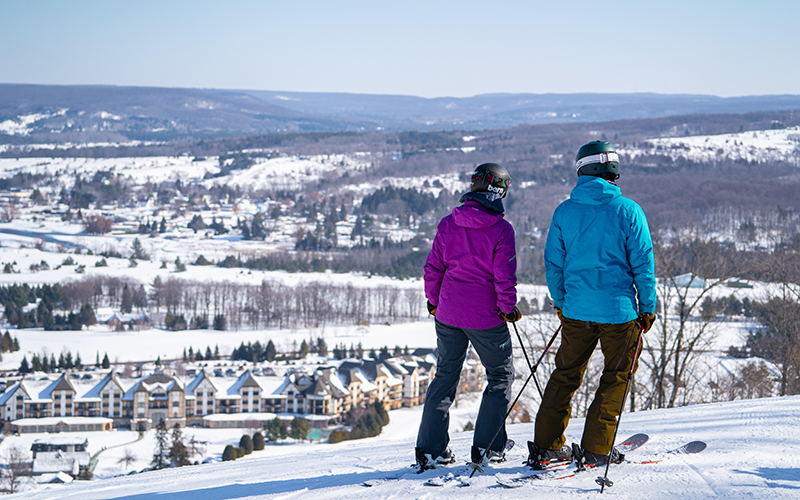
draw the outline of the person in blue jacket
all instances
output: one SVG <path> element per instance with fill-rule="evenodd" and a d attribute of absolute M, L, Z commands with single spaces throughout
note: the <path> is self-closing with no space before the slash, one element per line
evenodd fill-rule
<path fill-rule="evenodd" d="M 604 466 L 612 449 L 616 423 L 626 390 L 627 375 L 633 362 L 640 328 L 645 332 L 650 329 L 655 318 L 656 296 L 652 240 L 644 213 L 638 204 L 622 195 L 615 182 L 619 177 L 619 158 L 612 144 L 602 141 L 594 141 L 580 147 L 576 159 L 578 181 L 568 200 L 560 204 L 554 212 L 546 242 L 544 258 L 548 288 L 562 324 L 561 344 L 556 355 L 556 367 L 548 382 L 536 417 L 534 441 L 529 443 L 529 465 L 536 469 L 549 469 L 568 465 L 573 457 L 572 449 L 565 445 L 565 433 L 571 414 L 571 397 L 580 386 L 589 360 L 599 341 L 604 358 L 604 369 L 597 391 L 588 411 L 578 457 L 586 467 Z M 612 453 L 611 463 L 623 460 L 619 453 Z"/>

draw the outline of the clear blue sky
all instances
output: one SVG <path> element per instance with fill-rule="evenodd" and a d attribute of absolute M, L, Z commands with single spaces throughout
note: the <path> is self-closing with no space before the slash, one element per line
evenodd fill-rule
<path fill-rule="evenodd" d="M 589 92 L 622 92 L 693 93 L 726 96 L 800 93 L 800 0 L 782 0 L 566 1 L 329 0 L 325 1 L 183 0 L 0 0 L 0 83 L 88 84 L 369 93 L 459 97 L 501 92 L 562 93 Z"/>

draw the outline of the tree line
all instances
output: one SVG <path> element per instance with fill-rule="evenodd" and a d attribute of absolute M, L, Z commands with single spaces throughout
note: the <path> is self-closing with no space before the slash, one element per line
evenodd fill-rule
<path fill-rule="evenodd" d="M 328 324 L 351 324 L 390 323 L 420 319 L 424 312 L 422 292 L 417 289 L 405 289 L 383 285 L 369 288 L 318 282 L 301 283 L 293 286 L 266 280 L 256 285 L 226 281 L 213 283 L 170 277 L 166 279 L 156 276 L 147 294 L 143 284 L 133 279 L 97 275 L 60 284 L 31 286 L 27 284 L 0 286 L 0 300 L 4 304 L 7 322 L 20 328 L 76 329 L 96 322 L 94 311 L 99 307 L 110 307 L 115 309 L 147 311 L 169 329 L 208 328 L 208 317 L 214 318 L 215 329 L 270 328 L 287 328 L 293 326 L 318 326 Z M 31 304 L 37 304 L 28 311 L 22 311 Z M 57 314 L 52 322 L 53 311 L 65 311 Z"/>

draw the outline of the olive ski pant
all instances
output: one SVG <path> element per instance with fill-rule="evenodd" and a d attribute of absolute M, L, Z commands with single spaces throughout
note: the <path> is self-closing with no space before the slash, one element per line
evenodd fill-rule
<path fill-rule="evenodd" d="M 542 449 L 559 449 L 565 445 L 565 433 L 571 414 L 571 399 L 580 386 L 590 358 L 599 340 L 604 359 L 604 369 L 596 392 L 587 414 L 581 445 L 583 449 L 596 454 L 608 454 L 613 446 L 615 427 L 627 385 L 627 376 L 633 362 L 638 330 L 634 321 L 621 324 L 604 324 L 581 321 L 563 318 L 561 344 L 556 355 L 556 368 L 549 379 L 536 417 L 534 443 Z"/>
<path fill-rule="evenodd" d="M 497 451 L 503 450 L 507 439 L 504 423 L 510 400 L 514 374 L 511 339 L 506 323 L 487 329 L 470 329 L 454 327 L 436 320 L 438 357 L 435 375 L 428 388 L 416 446 L 436 458 L 447 449 L 449 442 L 449 410 L 455 398 L 469 343 L 471 342 L 485 369 L 487 382 L 474 428 L 473 443 L 476 447 L 487 448 L 498 429 L 501 429 L 490 449 Z"/>

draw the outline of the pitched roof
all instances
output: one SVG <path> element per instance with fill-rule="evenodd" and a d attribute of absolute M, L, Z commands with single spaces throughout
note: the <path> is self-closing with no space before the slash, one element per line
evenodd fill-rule
<path fill-rule="evenodd" d="M 69 372 L 64 372 L 56 381 L 52 386 L 52 388 L 49 388 L 50 392 L 58 390 L 69 390 L 75 392 L 76 390 L 69 377 Z M 47 396 L 49 398 L 49 392 Z"/>
<path fill-rule="evenodd" d="M 253 376 L 248 368 L 228 389 L 227 393 L 230 395 L 239 394 L 239 390 L 243 388 L 250 387 L 255 387 L 259 389 L 263 389 L 259 383 Z"/>
<path fill-rule="evenodd" d="M 220 388 L 218 384 L 211 377 L 210 378 L 204 367 L 187 386 L 186 389 L 187 394 L 193 394 L 199 385 L 203 380 L 207 380 L 211 385 L 214 389 L 215 392 L 220 392 Z"/>
<path fill-rule="evenodd" d="M 18 389 L 22 387 L 22 380 L 20 380 L 7 389 L 0 397 L 0 405 L 5 404 L 8 400 L 14 396 Z M 23 390 L 25 392 L 24 387 Z"/>
<path fill-rule="evenodd" d="M 97 384 L 84 395 L 84 397 L 91 398 L 95 398 L 99 397 L 102 390 L 110 383 L 114 383 L 121 391 L 125 392 L 124 386 L 117 373 L 112 370 Z"/>

